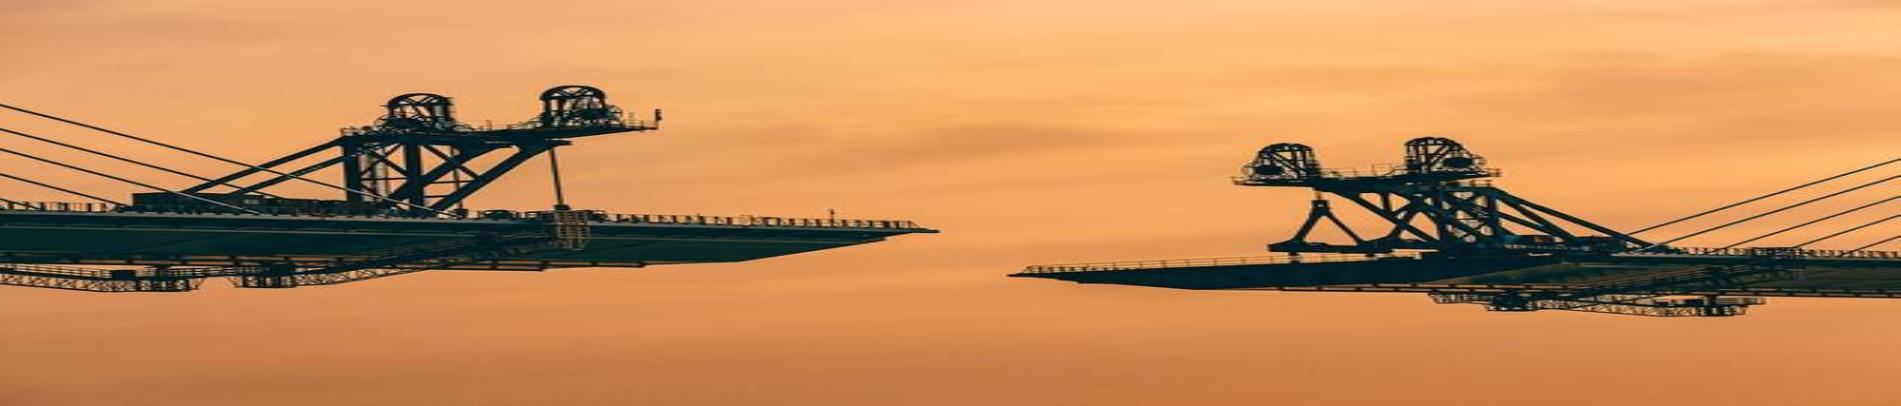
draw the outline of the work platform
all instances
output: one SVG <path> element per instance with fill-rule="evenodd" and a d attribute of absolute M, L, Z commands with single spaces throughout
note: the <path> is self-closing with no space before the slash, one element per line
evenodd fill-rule
<path fill-rule="evenodd" d="M 466 219 L 353 216 L 265 215 L 226 213 L 156 213 L 91 211 L 0 210 L 0 263 L 117 265 L 252 266 L 274 263 L 325 264 L 373 250 L 493 236 L 542 234 L 551 225 L 542 219 L 545 212 L 530 212 L 499 219 L 470 218 Z M 580 249 L 542 250 L 517 256 L 491 258 L 452 267 L 456 269 L 528 269 L 582 267 L 632 267 L 663 264 L 743 261 L 876 242 L 895 235 L 936 232 L 908 221 L 792 218 L 755 216 L 640 215 L 587 212 L 590 237 Z"/>
<path fill-rule="evenodd" d="M 1413 285 L 1484 285 L 1502 288 L 1513 286 L 1524 288 L 1589 286 L 1637 276 L 1656 275 L 1686 268 L 1750 264 L 1760 259 L 1741 253 L 1650 253 L 1595 256 L 1528 255 L 1475 258 L 1435 258 L 1409 254 L 1367 256 L 1353 255 L 1310 255 L 1087 263 L 1031 266 L 1009 276 L 1061 280 L 1070 282 L 1205 290 L 1210 289 L 1367 291 L 1414 291 L 1377 288 Z M 1808 250 L 1798 261 L 1802 277 L 1781 281 L 1766 281 L 1743 288 L 1809 289 L 1886 289 L 1901 294 L 1901 252 Z"/>
<path fill-rule="evenodd" d="M 437 218 L 200 213 L 121 212 L 96 204 L 36 204 L 34 208 L 10 207 L 0 210 L 0 265 L 0 284 L 102 292 L 170 292 L 195 290 L 205 278 L 226 277 L 239 287 L 274 288 L 336 284 L 431 270 L 530 271 L 582 267 L 634 268 L 655 265 L 745 261 L 877 242 L 896 235 L 937 232 L 908 221 L 734 216 L 608 214 L 588 211 L 552 212 L 484 212 L 492 218 Z M 559 221 L 570 216 L 581 221 Z"/>
<path fill-rule="evenodd" d="M 1597 256 L 1528 255 L 1481 258 L 1433 258 L 1410 254 L 1375 255 L 1283 256 L 1065 264 L 1032 266 L 1009 276 L 1058 280 L 1089 284 L 1109 284 L 1199 290 L 1255 290 L 1308 292 L 1424 293 L 1439 303 L 1477 303 L 1497 311 L 1568 310 L 1651 316 L 1740 316 L 1748 306 L 1764 304 L 1763 297 L 1864 298 L 1901 298 L 1901 251 L 1808 250 L 1770 267 L 1759 266 L 1763 258 L 1731 250 L 1690 251 L 1664 254 L 1620 254 Z M 1512 304 L 1501 304 L 1501 298 L 1511 298 Z"/>

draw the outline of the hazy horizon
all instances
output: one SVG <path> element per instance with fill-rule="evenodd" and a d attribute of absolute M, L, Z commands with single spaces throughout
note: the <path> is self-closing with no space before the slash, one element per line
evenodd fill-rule
<path fill-rule="evenodd" d="M 1742 318 L 1677 320 L 1550 312 L 1504 314 L 1432 303 L 1421 295 L 1187 291 L 1004 278 L 1027 264 L 1258 255 L 1299 226 L 1310 191 L 1236 187 L 1227 180 L 1264 144 L 1297 141 L 1314 147 L 1329 168 L 1399 162 L 1403 141 L 1425 135 L 1455 138 L 1504 171 L 1501 188 L 1615 228 L 1629 230 L 1896 156 L 1901 108 L 1901 5 L 1878 1 L 1232 2 L 1017 1 L 381 2 L 47 1 L 0 0 L 0 45 L 17 57 L 0 66 L 0 100 L 256 163 L 334 138 L 339 128 L 371 123 L 391 95 L 427 91 L 454 97 L 463 121 L 509 123 L 533 117 L 537 92 L 558 84 L 596 85 L 626 109 L 666 109 L 663 131 L 583 139 L 560 153 L 569 201 L 578 208 L 637 213 L 907 219 L 944 233 L 744 263 L 538 272 L 431 272 L 330 287 L 244 290 L 218 286 L 187 294 L 96 294 L 0 287 L 2 404 L 1252 404 L 1554 404 L 1678 403 L 1875 405 L 1901 403 L 1901 390 L 1884 383 L 1901 371 L 1897 300 L 1774 299 Z M 209 176 L 227 167 L 0 112 L 0 125 L 119 151 Z M 471 209 L 543 209 L 551 204 L 544 162 L 535 161 L 470 201 Z M 133 189 L 0 158 L 0 162 L 91 191 L 121 196 Z M 1882 190 L 1786 214 L 1801 220 L 1866 202 Z M 73 200 L 23 185 L 2 182 L 7 199 Z M 1820 248 L 1858 247 L 1898 230 L 1889 224 Z M 1688 245 L 1729 242 L 1769 230 L 1767 224 L 1714 234 Z M 1763 240 L 1764 245 L 1796 243 L 1837 228 L 1824 227 Z M 11 137 L 0 147 L 63 154 Z M 181 187 L 179 178 L 101 164 Z M 323 189 L 287 185 L 294 195 L 336 197 Z M 1708 221 L 1659 231 L 1685 233 Z"/>

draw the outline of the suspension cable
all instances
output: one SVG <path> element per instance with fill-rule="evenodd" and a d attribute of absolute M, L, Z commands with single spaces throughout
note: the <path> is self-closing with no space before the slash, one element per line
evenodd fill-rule
<path fill-rule="evenodd" d="M 1666 245 L 1670 243 L 1686 239 L 1739 224 L 1799 207 L 1816 202 L 1884 183 L 1901 177 L 1901 175 L 1891 176 L 1843 190 L 1778 208 L 1770 211 L 1751 216 L 1668 240 L 1656 243 L 1639 249 L 1641 251 Z"/>
<path fill-rule="evenodd" d="M 99 156 L 144 167 L 194 179 L 206 182 L 211 182 L 215 180 L 193 174 L 135 160 L 92 149 L 34 135 L 6 128 L 0 126 L 0 132 L 2 132 L 51 144 L 88 153 Z M 271 197 L 282 197 L 259 191 L 258 194 Z M 229 186 L 236 187 L 227 183 L 220 183 Z"/>
<path fill-rule="evenodd" d="M 1887 243 L 1893 241 L 1897 239 L 1901 239 L 1901 235 L 1897 235 L 1869 244 L 1847 251 L 1848 252 L 1856 252 L 1864 250 Z"/>
<path fill-rule="evenodd" d="M 1731 248 L 1790 231 L 1831 219 L 1857 211 L 1889 202 L 1897 199 L 1901 199 L 1901 196 L 1891 196 L 1891 197 L 1871 203 L 1832 214 L 1762 235 L 1722 247 L 1719 249 L 1726 249 Z"/>
<path fill-rule="evenodd" d="M 1874 169 L 1901 161 L 1901 159 L 1892 159 L 1887 161 L 1857 169 L 1775 192 L 1755 197 L 1692 215 L 1680 218 L 1640 229 L 1629 233 L 1633 235 L 1682 222 L 1761 200 L 1830 181 L 1862 172 Z"/>
<path fill-rule="evenodd" d="M 18 156 L 45 163 L 54 165 L 134 185 L 185 197 L 213 204 L 218 206 L 255 214 L 262 214 L 261 212 L 190 194 L 175 191 L 112 175 L 97 171 L 31 155 L 0 147 L 0 152 Z"/>
<path fill-rule="evenodd" d="M 1832 238 L 1875 225 L 1901 217 L 1901 215 L 1893 215 L 1882 219 L 1867 223 L 1844 230 L 1818 238 L 1799 244 L 1792 246 L 1797 248 Z"/>
<path fill-rule="evenodd" d="M 178 146 L 96 126 L 11 105 L 0 103 L 0 107 L 11 110 L 122 137 L 222 162 L 293 179 L 333 189 L 361 195 L 413 208 L 421 209 L 444 215 L 454 216 L 451 213 L 386 197 L 378 194 L 362 191 L 264 167 L 250 164 Z"/>
<path fill-rule="evenodd" d="M 62 192 L 83 197 L 105 203 L 121 206 L 126 206 L 126 204 L 65 188 L 33 180 L 4 173 L 0 173 L 0 177 L 6 178 Z"/>

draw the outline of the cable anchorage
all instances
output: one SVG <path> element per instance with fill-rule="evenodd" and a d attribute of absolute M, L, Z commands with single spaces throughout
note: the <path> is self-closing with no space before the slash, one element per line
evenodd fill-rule
<path fill-rule="evenodd" d="M 177 195 L 201 201 L 222 207 L 253 214 L 262 214 L 261 212 L 194 195 L 171 190 L 97 171 L 23 153 L 5 148 L 0 148 L 0 153 L 4 153 L 22 157 L 101 177 L 146 188 Z"/>
<path fill-rule="evenodd" d="M 388 198 L 377 194 L 344 187 L 290 173 L 283 172 L 190 149 L 81 122 L 2 103 L 0 107 L 11 110 L 113 135 L 134 140 L 161 147 L 248 168 L 254 170 L 274 174 L 333 189 L 381 200 L 416 209 L 421 209 L 453 217 L 452 213 Z M 200 197 L 193 196 L 194 199 L 207 200 Z M 227 204 L 219 203 L 219 205 L 230 206 Z M 166 192 L 179 193 L 170 190 Z"/>

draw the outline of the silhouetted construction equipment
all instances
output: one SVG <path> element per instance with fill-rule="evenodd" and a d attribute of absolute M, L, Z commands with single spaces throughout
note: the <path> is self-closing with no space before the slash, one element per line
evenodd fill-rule
<path fill-rule="evenodd" d="M 347 128 L 334 140 L 256 165 L 20 107 L 0 103 L 0 108 L 236 166 L 239 170 L 218 178 L 207 177 L 4 127 L 1 132 L 190 179 L 197 185 L 175 190 L 65 161 L 0 148 L 1 153 L 150 190 L 122 201 L 36 179 L 10 164 L 0 177 L 88 199 L 93 202 L 39 202 L 0 198 L 0 284 L 101 292 L 171 292 L 195 290 L 205 278 L 223 277 L 244 288 L 277 288 L 344 283 L 430 270 L 491 270 L 526 271 L 578 267 L 643 267 L 648 265 L 740 261 L 875 242 L 894 235 L 935 232 L 908 221 L 788 218 L 784 217 L 618 214 L 569 208 L 563 193 L 555 150 L 583 137 L 658 130 L 660 110 L 643 119 L 608 103 L 606 93 L 589 86 L 559 86 L 541 93 L 542 111 L 532 120 L 500 127 L 476 127 L 457 120 L 450 97 L 416 92 L 392 98 L 373 125 Z M 545 154 L 549 160 L 555 204 L 549 211 L 471 210 L 463 207 L 469 197 L 524 163 Z M 294 181 L 342 192 L 339 199 L 290 198 L 271 193 L 273 187 Z M 326 182 L 310 176 L 330 168 L 340 168 L 341 182 Z"/>
<path fill-rule="evenodd" d="M 1084 282 L 1192 289 L 1427 293 L 1437 303 L 1476 303 L 1495 311 L 1561 310 L 1654 316 L 1733 316 L 1763 302 L 1761 296 L 1810 297 L 1901 297 L 1901 252 L 1870 250 L 1895 239 L 1891 237 L 1853 249 L 1825 250 L 1805 247 L 1894 219 L 1888 216 L 1788 247 L 1739 247 L 1744 244 L 1878 207 L 1896 198 L 1889 188 L 1882 199 L 1718 248 L 1676 247 L 1673 243 L 1832 198 L 1885 185 L 1898 176 L 1889 176 L 1655 243 L 1635 235 L 1866 172 L 1879 170 L 1900 160 L 1890 160 L 1639 230 L 1628 234 L 1508 193 L 1487 180 L 1501 175 L 1480 156 L 1447 138 L 1425 137 L 1406 142 L 1404 164 L 1361 170 L 1336 170 L 1323 168 L 1312 148 L 1287 142 L 1263 148 L 1234 181 L 1235 185 L 1309 188 L 1316 192 L 1304 222 L 1288 240 L 1267 245 L 1284 256 L 1039 265 L 1011 275 Z M 1352 204 L 1383 223 L 1371 234 L 1340 219 L 1327 195 Z M 1351 243 L 1337 244 L 1308 240 L 1322 222 L 1339 230 Z"/>

